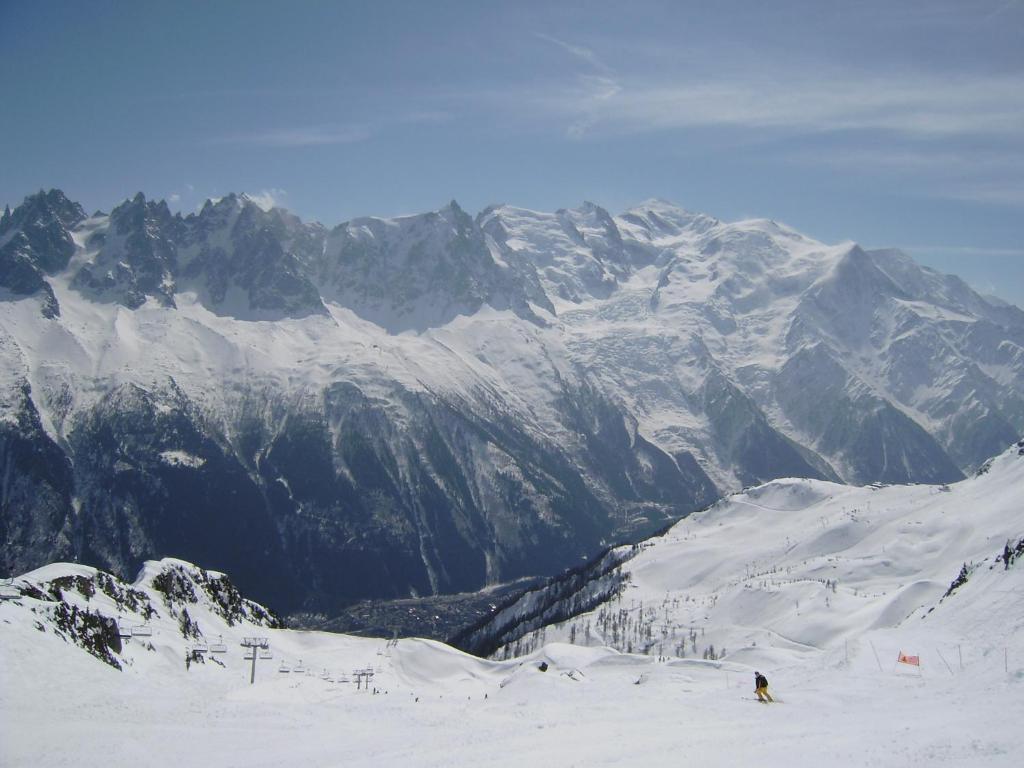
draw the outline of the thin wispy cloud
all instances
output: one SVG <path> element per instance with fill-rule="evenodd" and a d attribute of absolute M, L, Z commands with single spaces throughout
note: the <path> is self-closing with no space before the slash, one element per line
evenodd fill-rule
<path fill-rule="evenodd" d="M 1024 183 L 1020 180 L 987 180 L 967 182 L 962 184 L 955 185 L 948 189 L 936 192 L 936 196 L 944 198 L 969 202 L 1017 207 L 1024 206 Z"/>
<path fill-rule="evenodd" d="M 579 60 L 603 72 L 611 72 L 611 68 L 603 62 L 599 56 L 591 48 L 567 42 L 552 35 L 541 32 L 536 32 L 534 36 L 539 39 L 555 45 Z"/>
<path fill-rule="evenodd" d="M 424 110 L 411 112 L 395 120 L 396 123 L 415 125 L 437 125 L 447 123 L 456 118 L 449 112 L 437 109 L 438 110 Z"/>
<path fill-rule="evenodd" d="M 272 130 L 268 131 L 240 134 L 214 139 L 212 143 L 221 144 L 233 144 L 282 148 L 338 145 L 356 143 L 369 139 L 373 133 L 366 126 L 358 125 L 314 125 Z"/>
<path fill-rule="evenodd" d="M 819 148 L 793 151 L 784 158 L 792 162 L 813 165 L 825 165 L 846 170 L 862 170 L 874 174 L 880 169 L 899 171 L 924 172 L 936 171 L 948 174 L 952 172 L 963 173 L 1001 171 L 1024 172 L 1024 151 L 1012 151 L 965 149 L 952 150 L 944 146 L 913 149 L 902 147 L 845 147 L 840 150 Z"/>
<path fill-rule="evenodd" d="M 1019 136 L 1024 122 L 1024 74 L 956 73 L 930 71 L 895 73 L 890 69 L 872 73 L 869 67 L 854 70 L 807 65 L 750 50 L 723 57 L 694 43 L 652 56 L 631 56 L 629 70 L 612 70 L 594 49 L 571 43 L 545 32 L 535 32 L 537 38 L 558 47 L 598 72 L 567 72 L 545 82 L 514 85 L 481 96 L 491 107 L 508 112 L 515 118 L 560 123 L 565 134 L 576 139 L 591 133 L 620 136 L 662 130 L 718 126 L 803 132 L 882 131 L 918 138 L 937 138 L 966 135 Z"/>
<path fill-rule="evenodd" d="M 723 126 L 815 132 L 877 130 L 924 138 L 964 135 L 1017 136 L 1024 124 L 1024 76 L 962 78 L 954 81 L 936 75 L 902 79 L 846 76 L 811 79 L 795 77 L 724 78 L 674 82 L 631 81 L 621 77 L 584 80 L 579 78 L 539 93 L 535 89 L 521 94 L 522 99 L 531 103 L 539 116 L 564 120 L 572 127 L 585 118 L 588 127 L 617 135 L 678 128 Z"/>
<path fill-rule="evenodd" d="M 925 141 L 920 148 L 892 147 L 834 147 L 795 151 L 783 157 L 784 162 L 839 169 L 843 172 L 881 179 L 897 179 L 902 187 L 925 197 L 1013 206 L 1024 206 L 1024 148 L 1010 149 L 951 148 Z"/>
<path fill-rule="evenodd" d="M 955 256 L 1006 257 L 1024 257 L 1024 248 L 1000 248 L 965 245 L 927 245 L 914 244 L 896 246 L 901 250 L 911 253 L 919 253 L 923 252 Z"/>
<path fill-rule="evenodd" d="M 321 124 L 251 132 L 215 138 L 211 143 L 256 146 L 272 148 L 298 148 L 352 144 L 365 141 L 389 129 L 404 125 L 440 125 L 455 119 L 449 111 L 433 108 L 411 111 L 396 115 L 384 115 L 360 124 Z"/>

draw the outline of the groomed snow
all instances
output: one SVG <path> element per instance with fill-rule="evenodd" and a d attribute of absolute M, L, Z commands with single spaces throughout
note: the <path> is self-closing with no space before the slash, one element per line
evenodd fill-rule
<path fill-rule="evenodd" d="M 121 673 L 33 624 L 33 599 L 0 602 L 0 763 L 6 766 L 280 766 L 680 766 L 1019 765 L 1024 752 L 1018 733 L 1024 712 L 1024 561 L 1005 569 L 996 559 L 1006 538 L 1024 536 L 1024 513 L 1019 504 L 1024 462 L 1015 446 L 980 476 L 949 487 L 856 488 L 798 480 L 780 481 L 747 491 L 679 524 L 626 564 L 634 583 L 615 607 L 629 611 L 639 601 L 706 642 L 729 646 L 724 659 L 710 660 L 649 647 L 650 656 L 552 641 L 569 626 L 547 629 L 548 643 L 530 655 L 501 662 L 475 658 L 439 643 L 417 639 L 381 640 L 238 625 L 230 628 L 203 603 L 188 608 L 209 642 L 224 640 L 223 663 L 183 665 L 185 642 L 151 582 L 172 560 L 146 564 L 135 587 L 151 595 L 162 616 L 149 622 L 152 635 L 128 639 Z M 268 636 L 274 659 L 258 661 L 255 686 L 238 642 L 251 635 Z M 38 583 L 63 575 L 92 576 L 94 569 L 58 563 L 14 580 Z M 763 706 L 752 699 L 752 671 L 763 670 L 781 703 Z M 938 600 L 965 560 L 976 566 L 965 586 L 943 601 Z M 66 589 L 66 599 L 106 612 L 117 608 L 99 593 L 88 602 Z M 352 672 L 372 667 L 371 691 L 357 690 Z M 895 664 L 900 651 L 922 657 L 921 668 Z M 835 592 L 821 583 L 837 579 Z"/>

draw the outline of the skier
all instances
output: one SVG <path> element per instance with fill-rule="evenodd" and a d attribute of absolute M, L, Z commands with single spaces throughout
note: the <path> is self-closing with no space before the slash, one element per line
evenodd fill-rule
<path fill-rule="evenodd" d="M 759 672 L 755 670 L 755 692 L 760 702 L 767 703 L 774 701 L 767 689 L 768 683 L 766 677 Z"/>

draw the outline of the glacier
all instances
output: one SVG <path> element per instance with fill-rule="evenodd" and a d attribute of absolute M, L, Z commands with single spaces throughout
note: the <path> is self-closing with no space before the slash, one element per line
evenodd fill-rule
<path fill-rule="evenodd" d="M 77 560 L 129 577 L 145 560 L 171 555 L 231 573 L 245 591 L 284 613 L 329 613 L 356 600 L 451 593 L 562 570 L 619 541 L 634 541 L 743 487 L 785 476 L 854 483 L 950 483 L 965 477 L 1024 430 L 1024 311 L 976 293 L 960 279 L 922 267 L 899 251 L 823 244 L 772 220 L 722 221 L 655 199 L 615 216 L 593 203 L 549 213 L 496 204 L 473 216 L 453 202 L 434 212 L 395 218 L 361 218 L 330 228 L 231 194 L 184 216 L 142 195 L 91 216 L 57 190 L 35 194 L 0 219 L 0 568 L 13 574 L 56 560 Z"/>

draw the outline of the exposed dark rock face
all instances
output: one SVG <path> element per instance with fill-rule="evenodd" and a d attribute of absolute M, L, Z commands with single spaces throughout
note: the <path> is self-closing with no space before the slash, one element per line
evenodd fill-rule
<path fill-rule="evenodd" d="M 180 217 L 173 216 L 165 202 L 148 202 L 140 192 L 133 198 L 111 211 L 109 231 L 103 236 L 101 252 L 93 263 L 82 266 L 75 277 L 74 285 L 98 299 L 115 301 L 133 309 L 142 305 L 151 296 L 165 306 L 174 306 L 174 276 L 177 266 L 176 240 L 181 236 L 183 227 Z"/>
<path fill-rule="evenodd" d="M 784 476 L 867 482 L 947 482 L 960 478 L 1024 429 L 1024 312 L 980 297 L 958 279 L 925 270 L 897 252 L 823 246 L 771 221 L 725 223 L 655 201 L 616 218 L 595 204 L 547 213 L 495 206 L 472 218 L 454 202 L 435 212 L 391 219 L 360 218 L 329 230 L 232 194 L 184 216 L 141 194 L 91 219 L 58 191 L 36 194 L 0 219 L 0 569 L 13 574 L 58 559 L 91 563 L 130 578 L 145 559 L 176 556 L 230 573 L 244 591 L 288 614 L 332 613 L 358 601 L 452 594 L 525 577 L 554 574 L 618 541 L 635 540 L 734 489 Z M 234 611 L 232 591 L 222 584 L 224 611 Z"/>
<path fill-rule="evenodd" d="M 69 201 L 58 189 L 29 196 L 13 213 L 8 208 L 0 220 L 0 286 L 19 296 L 40 295 L 42 316 L 51 319 L 60 315 L 58 302 L 45 277 L 66 268 L 76 246 L 69 231 L 87 217 L 79 204 Z"/>
<path fill-rule="evenodd" d="M 130 384 L 113 390 L 80 418 L 70 433 L 68 449 L 74 461 L 75 491 L 82 511 L 77 519 L 76 555 L 81 561 L 105 563 L 125 578 L 156 552 L 167 552 L 232 573 L 244 584 L 260 583 L 260 591 L 278 601 L 297 587 L 284 573 L 277 581 L 266 578 L 268 568 L 282 559 L 282 543 L 260 489 L 214 427 L 204 421 L 180 391 L 150 393 Z"/>
<path fill-rule="evenodd" d="M 824 460 L 771 427 L 761 410 L 733 384 L 717 371 L 708 376 L 704 389 L 704 405 L 715 431 L 715 446 L 730 463 L 738 467 L 737 473 L 744 486 L 757 484 L 779 477 L 802 477 L 837 480 L 838 476 Z"/>
<path fill-rule="evenodd" d="M 74 487 L 73 470 L 67 454 L 44 432 L 27 383 L 23 383 L 14 393 L 16 421 L 0 420 L 0 539 L 3 543 L 0 553 L 0 565 L 5 573 L 21 573 L 51 560 L 69 559 L 75 555 L 73 497 Z"/>
<path fill-rule="evenodd" d="M 215 616 L 227 626 L 246 625 L 250 628 L 282 628 L 285 624 L 273 611 L 244 597 L 225 574 L 207 571 L 184 561 L 170 559 L 148 563 L 133 585 L 92 567 L 66 563 L 54 565 L 42 572 L 24 575 L 6 590 L 16 592 L 10 597 L 38 632 L 52 633 L 66 642 L 77 646 L 117 670 L 124 669 L 126 647 L 121 638 L 138 637 L 136 650 L 144 653 L 156 651 L 149 637 L 159 637 L 161 642 L 183 646 L 190 663 L 203 661 L 191 642 L 202 641 L 207 649 L 204 628 L 197 616 Z M 203 617 L 207 634 L 216 630 Z M 222 643 L 220 652 L 227 651 Z"/>
<path fill-rule="evenodd" d="M 821 451 L 844 458 L 849 480 L 860 483 L 877 482 L 896 483 L 913 482 L 944 483 L 961 479 L 963 474 L 931 436 L 915 422 L 888 402 L 880 398 L 861 382 L 857 381 L 820 345 L 803 349 L 784 365 L 776 381 L 778 398 L 788 417 L 804 432 L 812 437 Z M 808 390 L 815 393 L 814 399 L 807 396 Z"/>
<path fill-rule="evenodd" d="M 307 252 L 317 247 L 317 233 L 306 232 L 294 218 L 274 211 L 265 212 L 247 199 L 234 195 L 206 205 L 200 213 L 183 217 L 171 213 L 165 202 L 147 201 L 141 193 L 111 211 L 109 229 L 95 236 L 92 244 L 100 246 L 95 259 L 79 268 L 72 285 L 98 300 L 115 301 L 134 310 L 151 297 L 164 306 L 174 307 L 174 294 L 183 286 L 197 289 L 214 311 L 240 317 L 301 317 L 313 313 L 325 314 L 318 290 L 305 275 L 299 254 L 285 248 L 294 245 Z"/>
<path fill-rule="evenodd" d="M 55 558 L 103 563 L 121 575 L 133 574 L 142 561 L 166 552 L 231 573 L 242 587 L 283 611 L 333 611 L 361 597 L 392 598 L 473 590 L 491 581 L 552 572 L 597 550 L 610 532 L 638 537 L 715 495 L 714 487 L 695 464 L 681 471 L 675 460 L 649 443 L 607 429 L 624 418 L 605 404 L 601 420 L 578 428 L 596 452 L 588 482 L 570 456 L 524 432 L 511 417 L 493 413 L 484 419 L 457 404 L 397 391 L 416 421 L 399 429 L 386 410 L 350 385 L 334 386 L 317 403 L 286 406 L 282 423 L 240 410 L 237 422 L 218 426 L 202 416 L 185 395 L 173 388 L 156 393 L 123 384 L 77 418 L 68 438 L 68 458 L 38 430 L 26 429 L 53 457 L 26 465 L 48 473 L 63 468 L 55 477 L 16 474 L 5 490 L 13 516 L 7 520 L 7 568 L 16 572 Z M 16 463 L 26 437 L 16 431 L 9 453 Z M 480 466 L 481 455 L 498 456 L 498 466 Z M 20 496 L 22 487 L 46 492 Z M 653 468 L 642 471 L 641 458 Z"/>

